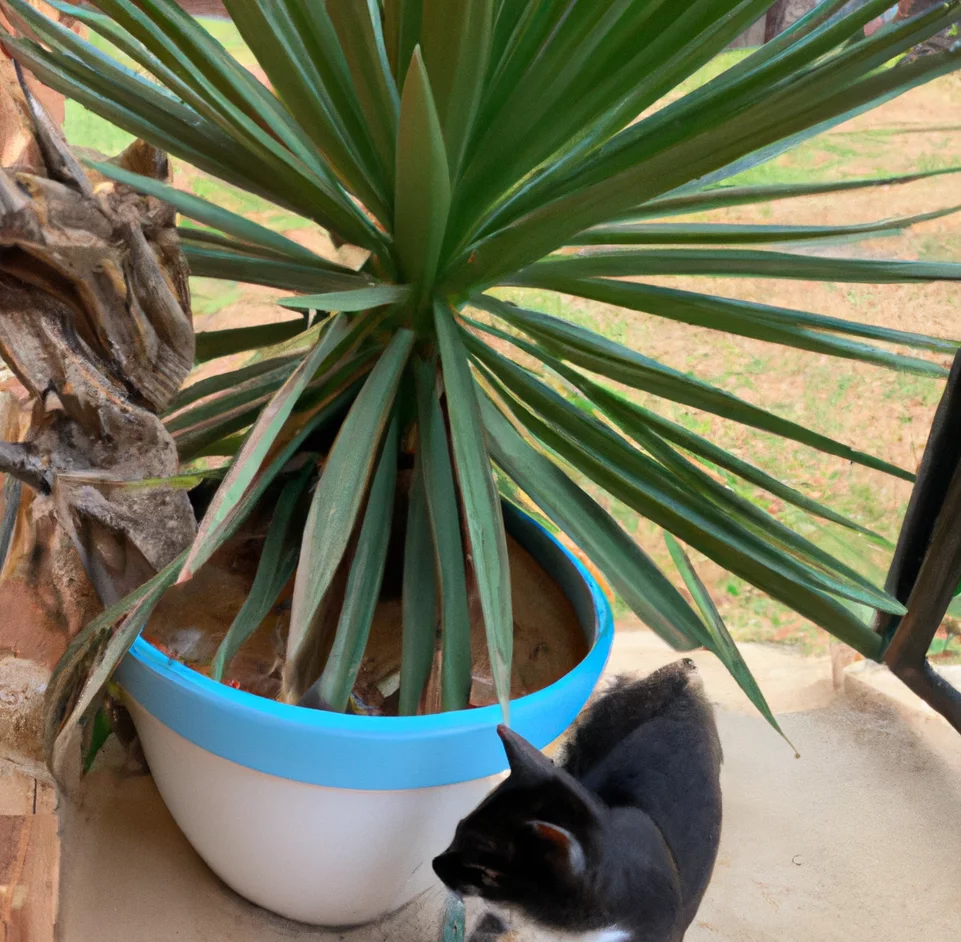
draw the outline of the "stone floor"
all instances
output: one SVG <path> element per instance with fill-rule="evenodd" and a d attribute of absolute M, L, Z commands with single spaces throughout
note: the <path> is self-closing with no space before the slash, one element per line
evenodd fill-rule
<path fill-rule="evenodd" d="M 717 702 L 724 749 L 725 829 L 715 880 L 686 942 L 950 942 L 961 938 L 961 896 L 957 888 L 961 853 L 961 741 L 943 721 L 877 691 L 884 684 L 864 671 L 849 679 L 845 696 L 835 696 L 829 659 L 801 659 L 774 649 L 745 646 L 747 657 L 800 758 L 754 714 L 741 693 L 712 658 L 697 655 L 712 698 Z M 63 847 L 59 927 L 59 942 L 335 942 L 421 942 L 436 939 L 443 894 L 429 895 L 387 923 L 349 932 L 327 932 L 287 922 L 248 904 L 223 886 L 197 857 L 172 822 L 148 777 L 129 777 L 108 762 L 89 776 L 82 802 L 60 807 Z M 673 656 L 646 632 L 619 634 L 611 670 L 645 672 Z M 30 942 L 46 942 L 46 936 L 30 936 Z"/>
<path fill-rule="evenodd" d="M 961 896 L 957 890 L 961 841 L 961 739 L 941 720 L 899 687 L 883 669 L 857 665 L 847 670 L 844 695 L 835 693 L 829 659 L 803 659 L 776 649 L 745 645 L 745 655 L 800 758 L 756 715 L 720 665 L 707 655 L 695 654 L 717 709 L 724 748 L 725 829 L 715 879 L 686 942 L 953 942 L 961 937 Z M 245 902 L 221 884 L 191 849 L 170 818 L 149 777 L 127 774 L 118 758 L 107 756 L 87 779 L 80 801 L 60 801 L 58 821 L 53 790 L 35 770 L 0 762 L 0 942 L 246 942 L 335 942 L 422 942 L 437 939 L 444 895 L 435 891 L 380 926 L 334 933 L 290 923 Z M 617 637 L 610 672 L 645 672 L 673 657 L 649 632 L 622 632 Z"/>

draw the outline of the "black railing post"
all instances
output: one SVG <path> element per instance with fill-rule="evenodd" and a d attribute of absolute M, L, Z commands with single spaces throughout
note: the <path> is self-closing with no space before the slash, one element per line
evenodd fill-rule
<path fill-rule="evenodd" d="M 955 357 L 948 382 L 935 416 L 886 582 L 886 589 L 908 608 L 905 616 L 879 615 L 874 626 L 888 641 L 883 660 L 895 675 L 961 732 L 961 693 L 938 675 L 927 660 L 927 652 L 961 579 L 961 353 L 960 349 Z"/>

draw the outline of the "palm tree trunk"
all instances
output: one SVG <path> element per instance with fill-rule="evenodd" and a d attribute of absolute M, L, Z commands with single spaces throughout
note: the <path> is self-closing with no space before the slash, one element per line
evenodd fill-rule
<path fill-rule="evenodd" d="M 84 171 L 65 143 L 58 127 L 6 59 L 0 61 L 0 139 L 19 145 L 4 148 L 5 165 L 0 167 L 0 356 L 16 377 L 0 403 L 0 470 L 4 476 L 0 520 L 0 609 L 4 614 L 0 647 L 53 666 L 73 634 L 100 608 L 112 604 L 171 560 L 192 539 L 196 521 L 186 493 L 170 487 L 132 488 L 125 482 L 173 476 L 179 468 L 176 447 L 159 418 L 191 368 L 194 346 L 186 263 L 177 243 L 174 212 L 165 205 Z M 137 141 L 115 161 L 133 171 L 166 178 L 166 156 Z"/>

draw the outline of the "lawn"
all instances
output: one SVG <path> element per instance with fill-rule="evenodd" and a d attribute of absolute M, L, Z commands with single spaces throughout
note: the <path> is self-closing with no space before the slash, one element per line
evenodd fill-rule
<path fill-rule="evenodd" d="M 938 381 L 691 327 L 602 304 L 519 290 L 503 292 L 506 297 L 605 332 L 612 338 L 802 424 L 912 469 L 917 466 L 943 385 Z M 961 165 L 961 76 L 954 75 L 918 89 L 741 176 L 739 183 L 777 183 L 899 174 Z M 909 484 L 693 410 L 632 392 L 631 396 L 773 473 L 890 540 L 895 540 L 910 492 Z M 961 339 L 961 288 L 956 285 L 836 285 L 774 280 L 661 278 L 658 283 Z M 818 224 L 871 221 L 961 204 L 960 173 L 904 186 L 725 210 L 710 214 L 710 221 Z M 734 635 L 739 639 L 792 644 L 809 653 L 826 650 L 828 636 L 791 611 L 703 559 L 699 567 Z M 228 282 L 193 279 L 194 311 L 198 329 L 217 329 L 290 316 L 272 304 L 276 292 Z M 879 581 L 883 580 L 891 548 L 869 544 L 730 478 L 730 483 L 786 523 Z M 312 224 L 181 164 L 175 166 L 175 183 L 280 230 L 314 248 L 333 252 L 325 234 Z M 832 246 L 821 251 L 879 257 L 961 260 L 961 213 L 924 224 L 901 236 Z M 73 144 L 113 154 L 131 139 L 71 102 L 67 108 L 66 131 Z M 602 494 L 598 496 L 659 563 L 669 560 L 657 528 Z M 246 66 L 257 67 L 229 23 L 215 22 L 211 28 Z M 740 52 L 721 55 L 686 84 L 686 91 L 725 68 Z M 961 654 L 959 639 L 936 641 L 944 657 Z M 686 217 L 691 222 L 708 220 L 705 215 Z"/>

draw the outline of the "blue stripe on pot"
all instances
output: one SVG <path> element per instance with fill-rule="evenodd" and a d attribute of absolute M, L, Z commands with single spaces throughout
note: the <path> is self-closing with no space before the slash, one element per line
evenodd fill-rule
<path fill-rule="evenodd" d="M 451 784 L 501 773 L 508 766 L 495 728 L 502 718 L 499 706 L 413 717 L 366 717 L 311 710 L 266 699 L 217 683 L 170 658 L 139 638 L 118 670 L 117 679 L 128 696 L 177 733 L 209 752 L 265 773 L 302 782 L 331 787 L 373 790 L 407 789 Z M 556 683 L 511 703 L 511 726 L 540 749 L 550 744 L 566 730 L 589 697 L 605 667 L 613 641 L 613 618 L 607 599 L 587 569 L 541 526 L 512 506 L 505 504 L 505 522 L 513 537 L 536 558 L 572 602 L 586 636 L 594 642 L 586 658 Z"/>

